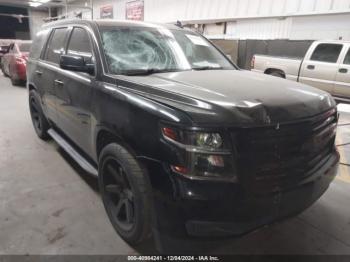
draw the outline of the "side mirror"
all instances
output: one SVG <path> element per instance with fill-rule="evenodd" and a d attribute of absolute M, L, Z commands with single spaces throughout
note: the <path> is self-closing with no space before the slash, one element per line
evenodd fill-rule
<path fill-rule="evenodd" d="M 86 62 L 83 56 L 69 55 L 61 55 L 60 58 L 60 67 L 63 69 L 74 71 L 83 72 L 90 73 L 88 74 L 93 74 L 94 72 L 94 66 L 95 65 L 86 63 Z"/>

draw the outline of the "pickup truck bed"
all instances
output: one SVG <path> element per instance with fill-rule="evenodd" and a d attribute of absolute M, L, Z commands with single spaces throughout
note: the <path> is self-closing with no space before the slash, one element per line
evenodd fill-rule
<path fill-rule="evenodd" d="M 297 81 L 300 67 L 302 62 L 302 58 L 288 57 L 278 57 L 263 55 L 255 55 L 255 65 L 252 71 L 262 73 L 283 77 L 290 80 Z"/>
<path fill-rule="evenodd" d="M 252 59 L 251 71 L 272 75 L 295 81 L 301 82 L 326 91 L 333 95 L 338 100 L 350 101 L 350 42 L 342 41 L 332 41 L 316 41 L 311 45 L 304 58 L 286 57 L 278 57 L 263 55 L 255 55 Z"/>

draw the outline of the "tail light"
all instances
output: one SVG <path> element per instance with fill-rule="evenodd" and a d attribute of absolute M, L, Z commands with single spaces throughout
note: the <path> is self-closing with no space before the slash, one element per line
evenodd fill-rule
<path fill-rule="evenodd" d="M 255 56 L 253 56 L 251 60 L 251 68 L 254 68 L 255 66 Z"/>
<path fill-rule="evenodd" d="M 15 60 L 16 58 L 16 64 L 26 64 L 27 60 L 28 60 L 27 56 L 23 55 L 19 56 L 16 56 Z"/>

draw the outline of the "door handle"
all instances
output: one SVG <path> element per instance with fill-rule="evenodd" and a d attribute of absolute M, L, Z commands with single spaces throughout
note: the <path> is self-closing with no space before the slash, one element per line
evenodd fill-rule
<path fill-rule="evenodd" d="M 37 70 L 34 72 L 38 75 L 42 75 L 43 74 L 42 71 Z"/>
<path fill-rule="evenodd" d="M 344 68 L 340 68 L 339 71 L 339 73 L 347 73 L 348 71 L 348 69 Z"/>
<path fill-rule="evenodd" d="M 64 82 L 60 80 L 57 79 L 53 81 L 56 83 L 56 84 L 61 86 L 64 85 Z"/>
<path fill-rule="evenodd" d="M 308 64 L 307 69 L 312 70 L 316 69 L 315 68 L 315 66 L 313 65 L 309 65 Z"/>

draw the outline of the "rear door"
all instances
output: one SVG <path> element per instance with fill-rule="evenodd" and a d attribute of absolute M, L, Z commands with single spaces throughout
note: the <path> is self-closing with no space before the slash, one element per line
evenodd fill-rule
<path fill-rule="evenodd" d="M 57 74 L 55 80 L 57 89 L 57 103 L 59 114 L 59 127 L 71 140 L 88 154 L 92 153 L 91 142 L 91 106 L 92 92 L 95 80 L 95 76 L 84 72 L 79 72 L 61 69 Z M 66 55 L 80 56 L 84 57 L 85 62 L 91 64 L 95 64 L 95 57 L 91 38 L 87 30 L 83 27 L 75 26 L 77 27 L 73 27 L 68 41 Z"/>
<path fill-rule="evenodd" d="M 341 62 L 340 62 L 336 76 L 335 86 L 334 91 L 334 95 L 337 96 L 345 98 L 350 99 L 350 47 L 349 45 L 345 48 L 344 52 L 344 56 L 341 57 Z"/>
<path fill-rule="evenodd" d="M 339 64 L 339 56 L 342 50 L 343 46 L 342 44 L 324 43 L 319 43 L 314 49 L 312 53 L 308 53 L 302 65 L 299 81 L 306 84 L 310 85 L 328 92 L 332 94 L 334 89 L 334 83 L 336 76 Z"/>
<path fill-rule="evenodd" d="M 57 72 L 59 68 L 59 63 L 60 55 L 64 53 L 68 29 L 65 27 L 60 28 L 55 28 L 51 33 L 46 49 L 38 66 L 36 70 L 36 74 L 40 80 L 43 93 L 42 94 L 42 101 L 45 112 L 46 110 L 46 115 L 50 120 L 56 124 L 58 123 L 57 103 L 56 98 L 57 88 L 61 88 L 55 84 L 55 80 Z"/>

